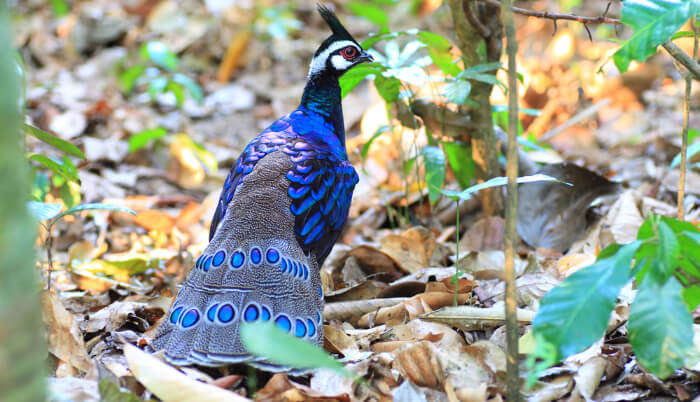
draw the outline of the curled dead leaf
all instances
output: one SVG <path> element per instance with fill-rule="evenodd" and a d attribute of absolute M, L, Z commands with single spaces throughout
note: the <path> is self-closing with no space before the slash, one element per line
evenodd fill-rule
<path fill-rule="evenodd" d="M 412 345 L 400 349 L 394 352 L 396 358 L 395 365 L 404 377 L 408 378 L 413 383 L 420 386 L 425 386 L 435 388 L 441 385 L 444 381 L 445 377 L 434 344 L 427 341 L 421 341 Z"/>
<path fill-rule="evenodd" d="M 239 395 L 216 386 L 192 379 L 153 356 L 129 344 L 124 344 L 123 349 L 131 371 L 139 382 L 160 399 L 166 402 L 209 402 L 220 401 L 241 402 L 250 400 Z"/>

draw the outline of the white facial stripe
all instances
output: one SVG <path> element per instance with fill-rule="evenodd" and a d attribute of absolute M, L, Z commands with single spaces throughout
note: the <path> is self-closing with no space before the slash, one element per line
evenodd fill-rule
<path fill-rule="evenodd" d="M 346 69 L 350 67 L 353 63 L 350 61 L 346 60 L 343 56 L 339 55 L 333 55 L 331 58 L 331 63 L 336 70 L 341 71 Z"/>
<path fill-rule="evenodd" d="M 332 43 L 328 48 L 313 58 L 310 65 L 309 76 L 317 73 L 326 68 L 326 62 L 331 53 L 348 46 L 354 46 L 360 53 L 361 50 L 354 42 L 346 40 Z M 331 58 L 331 62 L 336 69 L 341 70 L 349 67 L 352 63 L 344 59 L 342 56 L 337 55 Z M 342 64 L 334 60 L 339 59 L 348 64 Z"/>

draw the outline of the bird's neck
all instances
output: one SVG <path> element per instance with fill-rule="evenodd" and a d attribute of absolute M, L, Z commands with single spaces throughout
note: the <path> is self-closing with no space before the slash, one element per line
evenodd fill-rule
<path fill-rule="evenodd" d="M 310 76 L 303 93 L 300 106 L 308 110 L 320 115 L 329 123 L 333 126 L 335 134 L 343 145 L 345 144 L 345 134 L 341 98 L 341 89 L 337 77 L 321 72 Z"/>

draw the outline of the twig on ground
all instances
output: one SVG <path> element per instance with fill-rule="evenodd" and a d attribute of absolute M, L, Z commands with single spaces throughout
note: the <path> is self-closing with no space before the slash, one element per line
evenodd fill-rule
<path fill-rule="evenodd" d="M 541 141 L 547 141 L 563 131 L 580 122 L 590 117 L 595 114 L 598 110 L 610 103 L 610 99 L 607 98 L 583 110 L 574 116 L 565 123 L 546 132 L 538 138 Z"/>

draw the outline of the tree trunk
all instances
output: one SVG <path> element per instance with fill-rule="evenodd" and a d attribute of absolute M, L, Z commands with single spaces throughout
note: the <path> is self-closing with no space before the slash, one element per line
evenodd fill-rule
<path fill-rule="evenodd" d="M 461 51 L 466 67 L 484 63 L 500 61 L 502 47 L 502 27 L 499 8 L 471 0 L 447 0 L 452 14 L 457 43 Z M 462 139 L 466 142 L 471 140 L 473 157 L 475 162 L 477 178 L 480 182 L 500 175 L 501 170 L 499 165 L 497 140 L 493 129 L 492 112 L 490 101 L 490 96 L 493 86 L 486 83 L 473 81 L 470 95 L 470 99 L 478 104 L 478 107 L 470 107 L 468 113 L 476 128 L 469 132 L 465 132 Z M 485 215 L 498 215 L 503 209 L 503 198 L 500 188 L 484 189 L 480 193 L 482 209 Z"/>

